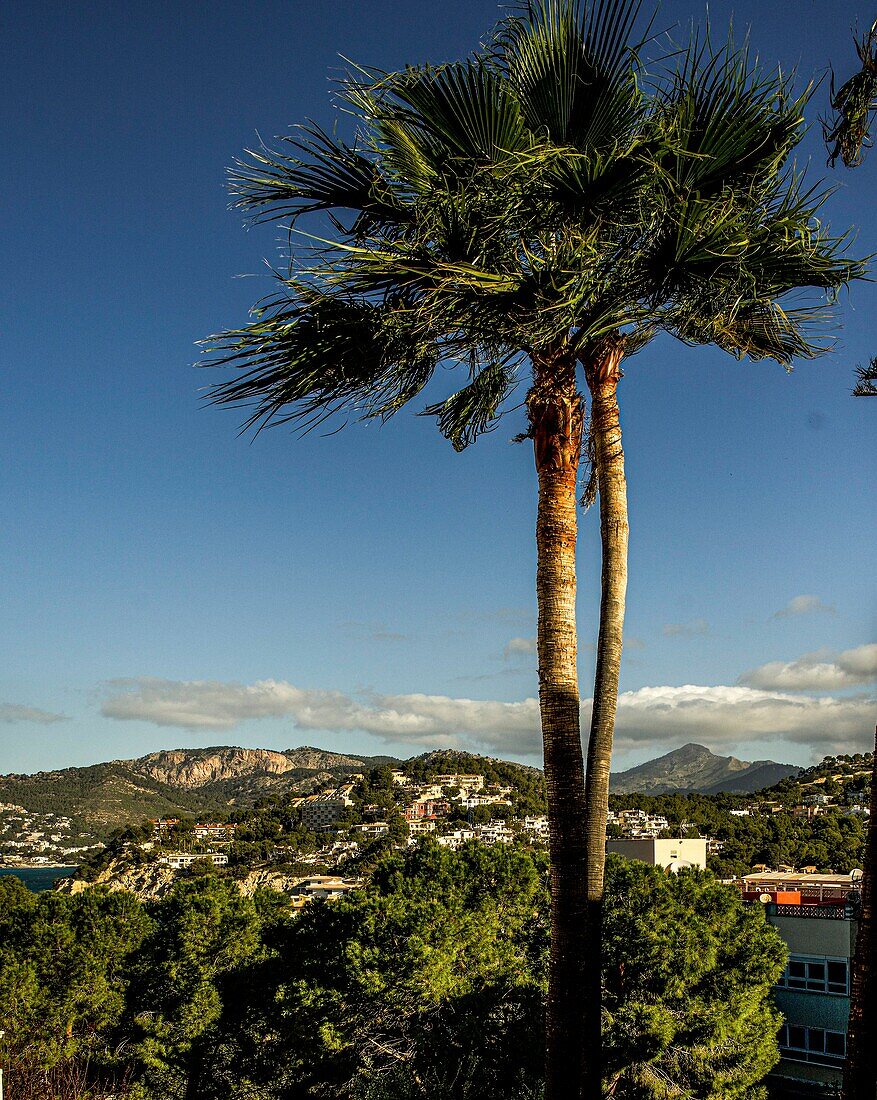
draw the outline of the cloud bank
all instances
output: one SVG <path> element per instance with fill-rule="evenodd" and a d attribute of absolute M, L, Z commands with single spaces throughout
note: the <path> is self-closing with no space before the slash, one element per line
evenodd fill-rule
<path fill-rule="evenodd" d="M 283 681 L 265 680 L 250 685 L 213 681 L 179 681 L 139 679 L 113 682 L 101 708 L 104 716 L 202 732 L 232 729 L 246 720 L 288 717 L 298 729 L 331 732 L 362 731 L 386 741 L 426 748 L 457 747 L 514 755 L 539 755 L 541 748 L 537 699 L 506 702 L 421 694 L 395 695 L 361 694 L 302 689 Z M 876 699 L 872 694 L 846 697 L 800 695 L 740 685 L 647 687 L 620 695 L 616 739 L 621 751 L 653 741 L 699 740 L 715 748 L 728 749 L 745 742 L 769 739 L 808 746 L 821 753 L 869 749 Z M 591 704 L 589 699 L 582 704 L 583 727 L 587 728 Z"/>
<path fill-rule="evenodd" d="M 743 674 L 738 683 L 766 690 L 805 691 L 832 691 L 877 682 L 877 644 L 868 644 L 836 654 L 823 650 L 805 655 L 792 662 L 770 662 Z"/>
<path fill-rule="evenodd" d="M 37 708 L 16 704 L 6 704 L 0 703 L 0 722 L 7 723 L 29 722 L 40 724 L 51 724 L 56 722 L 69 720 L 67 715 L 45 711 Z"/>

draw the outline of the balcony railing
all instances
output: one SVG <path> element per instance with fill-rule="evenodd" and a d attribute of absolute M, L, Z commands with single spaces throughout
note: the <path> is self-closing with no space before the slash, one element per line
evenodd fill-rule
<path fill-rule="evenodd" d="M 778 916 L 835 920 L 848 920 L 855 919 L 857 912 L 857 907 L 848 903 L 843 905 L 779 904 L 768 904 L 768 911 L 774 913 Z"/>

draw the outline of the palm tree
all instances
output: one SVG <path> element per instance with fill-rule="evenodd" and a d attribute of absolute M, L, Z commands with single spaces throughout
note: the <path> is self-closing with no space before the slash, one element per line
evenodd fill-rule
<path fill-rule="evenodd" d="M 844 1068 L 843 1087 L 843 1100 L 874 1100 L 877 1093 L 877 1045 L 874 1040 L 877 1033 L 877 984 L 874 980 L 874 956 L 877 945 L 875 938 L 875 895 L 877 891 L 877 730 L 875 730 L 875 743 L 872 765 L 869 826 L 864 859 L 864 877 L 852 974 L 847 1056 Z"/>
<path fill-rule="evenodd" d="M 820 352 L 808 329 L 822 314 L 821 304 L 786 306 L 787 295 L 810 286 L 820 299 L 864 270 L 815 218 L 821 198 L 783 167 L 802 132 L 803 98 L 792 99 L 780 77 L 766 76 L 743 53 L 694 45 L 673 73 L 647 86 L 636 49 L 639 0 L 533 0 L 520 16 L 504 20 L 488 44 L 466 61 L 393 73 L 361 72 L 343 88 L 344 107 L 359 123 L 356 139 L 348 143 L 312 125 L 237 164 L 231 178 L 236 204 L 255 218 L 297 220 L 308 212 L 324 219 L 308 255 L 295 251 L 276 294 L 261 303 L 251 324 L 213 337 L 211 365 L 234 365 L 241 372 L 210 391 L 213 403 L 255 406 L 245 426 L 292 423 L 306 429 L 338 413 L 385 420 L 424 391 L 439 363 L 464 365 L 469 379 L 457 393 L 425 408 L 458 450 L 495 425 L 521 375 L 527 378 L 526 412 L 539 485 L 536 523 L 539 691 L 550 834 L 551 946 L 547 1008 L 546 1097 L 600 1096 L 599 938 L 608 778 L 620 662 L 626 570 L 627 506 L 617 398 L 621 361 L 664 330 L 689 343 L 713 343 L 736 355 L 789 361 Z M 603 590 L 586 797 L 581 744 L 575 613 L 578 479 L 586 430 L 594 456 L 604 549 Z M 580 367 L 594 402 L 588 429 L 579 380 Z"/>
<path fill-rule="evenodd" d="M 855 45 L 862 68 L 846 81 L 839 90 L 835 91 L 833 73 L 831 84 L 831 106 L 834 116 L 832 120 L 822 122 L 825 141 L 830 146 L 829 163 L 833 168 L 839 157 L 847 168 L 858 166 L 862 161 L 864 150 L 872 144 L 870 131 L 874 114 L 877 113 L 877 19 L 866 34 Z"/>

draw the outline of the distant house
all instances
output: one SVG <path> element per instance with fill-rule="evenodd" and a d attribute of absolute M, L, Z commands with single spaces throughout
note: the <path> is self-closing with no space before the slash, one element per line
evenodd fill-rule
<path fill-rule="evenodd" d="M 423 818 L 443 815 L 450 812 L 450 802 L 445 799 L 423 798 L 413 802 L 402 812 L 408 822 L 419 820 Z"/>
<path fill-rule="evenodd" d="M 206 859 L 211 861 L 214 866 L 223 866 L 228 864 L 228 855 L 221 853 L 187 853 L 177 852 L 175 853 L 168 853 L 160 857 L 158 862 L 178 870 L 190 866 L 198 860 Z"/>
<path fill-rule="evenodd" d="M 485 784 L 485 779 L 483 775 L 477 774 L 472 774 L 451 773 L 447 774 L 437 775 L 433 777 L 433 782 L 442 787 L 457 787 L 467 792 L 472 792 L 481 790 Z"/>
<path fill-rule="evenodd" d="M 525 816 L 523 820 L 523 827 L 526 832 L 534 834 L 537 839 L 548 840 L 549 832 L 548 819 L 544 814 L 537 816 Z"/>
<path fill-rule="evenodd" d="M 204 839 L 224 841 L 233 839 L 237 824 L 233 823 L 197 823 L 194 828 L 195 837 L 199 839 Z"/>
<path fill-rule="evenodd" d="M 377 837 L 389 833 L 389 824 L 386 822 L 371 822 L 363 824 L 356 825 L 351 828 L 351 832 L 367 837 Z"/>
<path fill-rule="evenodd" d="M 476 838 L 476 834 L 474 830 L 462 829 L 436 838 L 436 842 L 441 846 L 455 850 L 459 848 L 468 841 Z"/>
<path fill-rule="evenodd" d="M 320 900 L 327 900 L 339 897 L 352 890 L 360 888 L 364 885 L 364 879 L 355 877 L 351 878 L 329 875 L 315 875 L 301 880 L 293 885 L 291 892 L 294 902 L 298 901 L 298 907 L 307 901 Z"/>

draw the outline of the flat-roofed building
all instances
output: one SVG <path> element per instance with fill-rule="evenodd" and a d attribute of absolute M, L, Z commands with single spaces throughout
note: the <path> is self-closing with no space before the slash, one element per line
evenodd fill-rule
<path fill-rule="evenodd" d="M 625 838 L 611 839 L 607 841 L 607 851 L 632 859 L 638 860 L 669 871 L 677 871 L 686 868 L 706 869 L 707 840 L 703 838 L 660 839 L 653 838 Z"/>
<path fill-rule="evenodd" d="M 858 892 L 861 884 L 861 871 L 848 874 L 824 874 L 783 871 L 762 870 L 743 877 L 742 882 L 743 898 L 748 901 L 771 902 L 788 905 L 843 905 L 851 892 Z"/>
<path fill-rule="evenodd" d="M 356 825 L 351 828 L 351 832 L 361 836 L 374 838 L 389 833 L 389 824 L 384 821 L 379 821 Z"/>

